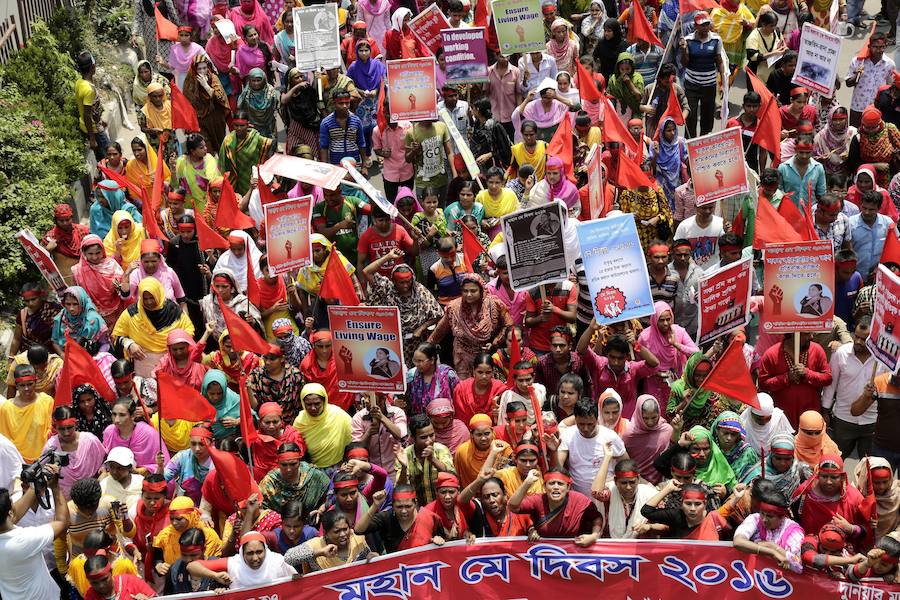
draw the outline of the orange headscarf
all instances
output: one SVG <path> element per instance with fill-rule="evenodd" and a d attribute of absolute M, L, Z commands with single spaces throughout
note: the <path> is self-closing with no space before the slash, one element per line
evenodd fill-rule
<path fill-rule="evenodd" d="M 795 438 L 795 458 L 809 465 L 817 465 L 823 455 L 833 455 L 840 456 L 840 452 L 837 446 L 826 433 L 826 425 L 823 417 L 816 411 L 806 411 L 800 415 L 798 432 Z M 821 431 L 819 435 L 806 434 L 803 430 L 814 431 Z"/>

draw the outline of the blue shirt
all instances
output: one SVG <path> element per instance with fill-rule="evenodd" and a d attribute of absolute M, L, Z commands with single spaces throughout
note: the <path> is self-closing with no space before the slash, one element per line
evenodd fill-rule
<path fill-rule="evenodd" d="M 884 215 L 878 214 L 873 225 L 869 225 L 864 222 L 860 214 L 850 217 L 850 226 L 853 248 L 858 257 L 857 270 L 862 276 L 864 280 L 868 280 L 870 274 L 875 269 L 879 262 L 887 234 L 892 229 L 893 223 L 890 218 Z"/>
<path fill-rule="evenodd" d="M 819 197 L 826 193 L 826 178 L 823 166 L 814 159 L 811 159 L 802 178 L 795 166 L 795 156 L 789 160 L 779 165 L 778 170 L 782 180 L 781 189 L 786 193 L 792 193 L 791 198 L 799 209 L 801 202 L 806 205 L 808 194 L 808 185 L 811 180 L 815 195 Z"/>
<path fill-rule="evenodd" d="M 852 322 L 852 310 L 856 297 L 857 293 L 864 283 L 862 277 L 858 272 L 854 272 L 850 279 L 842 283 L 835 282 L 835 316 L 844 320 L 849 328 Z"/>
<path fill-rule="evenodd" d="M 635 68 L 642 76 L 646 85 L 655 80 L 656 74 L 663 57 L 663 49 L 651 43 L 646 53 L 640 50 L 637 43 L 629 46 L 626 51 L 632 55 L 634 60 Z"/>
<path fill-rule="evenodd" d="M 361 121 L 355 114 L 350 113 L 347 118 L 346 127 L 342 127 L 338 122 L 334 112 L 320 122 L 320 148 L 329 150 L 329 160 L 331 164 L 338 165 L 343 158 L 350 157 L 356 160 L 357 164 L 361 164 L 361 150 L 366 148 L 365 138 Z"/>

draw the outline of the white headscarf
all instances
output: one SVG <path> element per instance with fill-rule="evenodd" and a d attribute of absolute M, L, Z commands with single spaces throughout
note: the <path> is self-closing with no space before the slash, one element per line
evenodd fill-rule
<path fill-rule="evenodd" d="M 607 487 L 610 491 L 608 522 L 610 538 L 615 539 L 632 539 L 636 537 L 633 527 L 647 521 L 641 514 L 641 509 L 657 492 L 656 488 L 646 483 L 638 483 L 635 493 L 635 505 L 628 518 L 625 517 L 624 502 L 614 482 L 608 482 Z"/>
<path fill-rule="evenodd" d="M 244 255 L 238 258 L 229 250 L 222 254 L 216 264 L 215 270 L 226 268 L 232 272 L 240 292 L 246 294 L 247 286 L 247 257 Z M 259 266 L 259 260 L 262 254 L 252 239 L 246 232 L 239 230 L 235 230 L 228 235 L 233 236 L 237 236 L 244 239 L 245 247 L 245 252 L 250 252 L 250 260 L 253 267 L 255 277 L 258 279 L 263 276 Z"/>
<path fill-rule="evenodd" d="M 402 28 L 403 22 L 407 16 L 411 16 L 412 12 L 408 8 L 404 7 L 400 7 L 392 14 L 391 19 L 392 29 L 402 32 Z"/>
<path fill-rule="evenodd" d="M 794 431 L 782 410 L 774 406 L 774 401 L 769 394 L 759 392 L 756 397 L 760 405 L 759 409 L 748 406 L 740 415 L 740 420 L 746 432 L 746 441 L 758 454 L 762 448 L 768 452 L 770 440 L 776 435 L 782 433 L 793 435 Z M 751 413 L 761 417 L 771 416 L 771 420 L 761 426 L 753 419 Z"/>
<path fill-rule="evenodd" d="M 235 589 L 267 584 L 271 584 L 278 579 L 292 576 L 296 574 L 296 570 L 286 563 L 282 555 L 267 548 L 263 564 L 256 570 L 247 565 L 241 552 L 228 558 L 227 572 L 232 581 L 230 589 Z"/>

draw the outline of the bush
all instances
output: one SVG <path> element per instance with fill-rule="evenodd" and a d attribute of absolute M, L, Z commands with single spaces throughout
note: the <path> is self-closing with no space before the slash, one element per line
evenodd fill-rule
<path fill-rule="evenodd" d="M 93 20 L 96 31 L 99 37 L 108 42 L 115 45 L 124 44 L 130 41 L 132 21 L 134 17 L 132 3 L 121 0 L 96 0 L 94 12 L 96 16 Z"/>

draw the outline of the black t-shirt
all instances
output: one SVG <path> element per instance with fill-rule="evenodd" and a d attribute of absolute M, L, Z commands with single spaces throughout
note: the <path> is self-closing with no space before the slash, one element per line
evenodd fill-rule
<path fill-rule="evenodd" d="M 376 513 L 371 519 L 366 534 L 377 533 L 388 552 L 396 552 L 399 546 L 403 541 L 408 533 L 411 533 L 414 527 L 414 522 L 408 530 L 404 531 L 394 513 L 393 508 Z"/>

